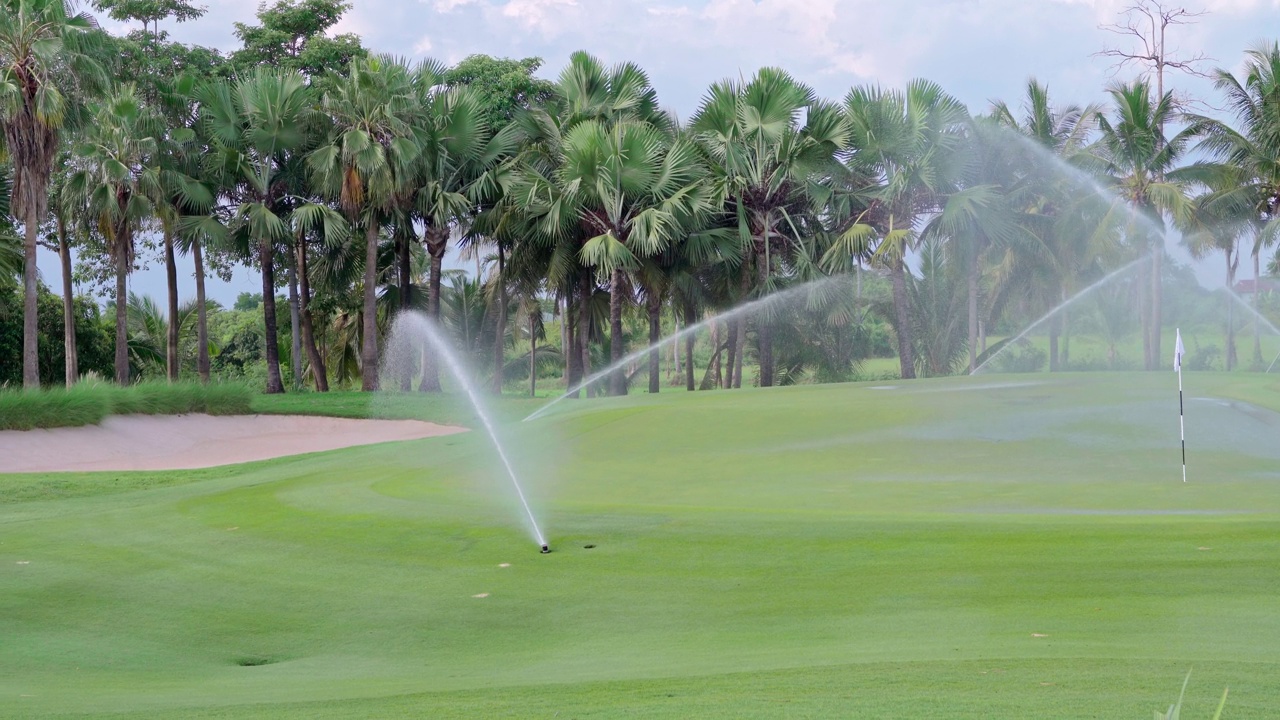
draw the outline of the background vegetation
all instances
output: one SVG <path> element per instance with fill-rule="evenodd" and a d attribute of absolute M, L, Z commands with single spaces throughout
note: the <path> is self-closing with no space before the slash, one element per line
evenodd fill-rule
<path fill-rule="evenodd" d="M 828 275 L 845 280 L 770 314 L 715 322 L 686 346 L 629 367 L 586 391 L 619 394 L 636 385 L 701 389 L 953 373 L 977 367 L 988 350 L 1099 278 L 1132 262 L 1134 270 L 1102 293 L 1043 324 L 1031 340 L 1043 348 L 1002 354 L 1003 370 L 1167 367 L 1167 329 L 1178 325 L 1200 337 L 1191 366 L 1265 370 L 1267 339 L 1280 312 L 1271 284 L 1255 282 L 1243 298 L 1207 293 L 1164 256 L 1162 236 L 1176 226 L 1194 254 L 1221 256 L 1231 281 L 1242 258 L 1260 273 L 1274 269 L 1280 125 L 1280 46 L 1268 41 L 1247 52 L 1237 72 L 1214 70 L 1223 117 L 1196 116 L 1172 89 L 1179 69 L 1196 70 L 1174 55 L 1151 58 L 1136 79 L 1111 85 L 1107 106 L 1060 104 L 1033 80 L 1021 98 L 972 112 L 932 82 L 916 79 L 902 88 L 853 87 L 844 99 L 824 99 L 780 68 L 714 84 L 687 123 L 667 114 L 642 68 L 577 53 L 554 82 L 537 75 L 541 60 L 470 57 L 454 66 L 381 57 L 353 36 L 330 34 L 348 6 L 337 0 L 282 0 L 260 7 L 256 24 L 236 24 L 241 48 L 228 53 L 171 42 L 161 24 L 198 21 L 204 10 L 183 0 L 97 0 L 92 10 L 133 24 L 126 36 L 109 36 L 58 0 L 0 2 L 0 119 L 8 149 L 0 241 L 0 383 L 49 386 L 92 373 L 126 384 L 149 378 L 246 381 L 268 390 L 375 387 L 383 342 L 398 313 L 417 309 L 438 320 L 495 391 L 562 389 L 655 339 L 749 300 Z M 246 265 L 262 273 L 262 292 L 224 308 L 204 298 L 203 278 Z M 63 257 L 63 313 L 35 276 L 34 255 L 48 247 Z M 129 293 L 129 275 L 146 262 L 167 267 L 168 297 L 158 300 Z M 1195 16 L 1144 0 L 1127 12 L 1173 34 Z M 423 356 L 397 387 L 437 390 L 436 364 Z M 195 261 L 194 287 L 176 277 L 179 253 Z M 475 272 L 445 269 L 445 255 L 475 264 Z M 1080 347 L 1100 344 L 1105 352 L 1082 357 Z"/>

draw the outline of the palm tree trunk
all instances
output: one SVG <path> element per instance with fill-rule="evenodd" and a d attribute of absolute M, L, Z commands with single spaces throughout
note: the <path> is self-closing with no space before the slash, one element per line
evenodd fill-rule
<path fill-rule="evenodd" d="M 1156 241 L 1157 247 L 1152 257 L 1151 298 L 1152 303 L 1151 314 L 1151 340 L 1152 370 L 1160 369 L 1162 363 L 1161 349 L 1162 315 L 1162 270 L 1164 251 L 1163 239 L 1158 237 Z"/>
<path fill-rule="evenodd" d="M 757 337 L 759 349 L 760 371 L 759 387 L 771 387 L 774 383 L 774 364 L 773 360 L 771 322 L 769 316 L 770 309 L 763 307 L 757 315 Z M 761 293 L 765 292 L 769 276 L 769 260 L 767 254 L 760 254 L 758 270 Z"/>
<path fill-rule="evenodd" d="M 1253 364 L 1261 370 L 1264 362 L 1260 342 L 1260 310 L 1259 304 L 1261 275 L 1260 270 L 1260 253 L 1256 247 L 1253 256 L 1254 286 L 1251 300 L 1254 312 L 1254 339 Z"/>
<path fill-rule="evenodd" d="M 649 393 L 655 394 L 660 392 L 661 379 L 660 354 L 659 343 L 661 339 L 661 298 L 657 292 L 649 291 L 647 305 L 649 325 Z"/>
<path fill-rule="evenodd" d="M 570 291 L 565 297 L 561 317 L 561 347 L 566 366 L 565 370 L 566 390 L 571 392 L 569 397 L 576 399 L 580 398 L 580 391 L 576 389 L 582 378 L 581 367 L 581 356 L 577 350 L 577 340 L 576 319 L 574 315 L 576 307 L 573 301 L 574 292 Z"/>
<path fill-rule="evenodd" d="M 537 377 L 536 358 L 536 322 L 534 314 L 530 311 L 529 318 L 530 360 L 530 397 L 536 397 L 536 381 Z"/>
<path fill-rule="evenodd" d="M 430 322 L 438 324 L 440 317 L 440 301 L 442 266 L 443 256 L 447 247 L 448 229 L 428 225 L 425 232 L 425 241 L 430 259 L 428 279 L 428 314 Z M 424 347 L 423 358 L 423 375 L 419 388 L 419 392 L 439 392 L 441 389 L 438 366 L 434 350 L 427 343 Z"/>
<path fill-rule="evenodd" d="M 262 272 L 264 328 L 264 346 L 267 368 L 267 378 L 265 392 L 269 394 L 279 394 L 285 392 L 281 377 L 279 362 L 278 333 L 276 318 L 274 261 L 274 247 L 270 240 L 265 238 L 259 241 L 259 256 Z"/>
<path fill-rule="evenodd" d="M 498 284 L 498 311 L 496 325 L 494 352 L 494 370 L 492 392 L 496 395 L 501 395 L 503 388 L 503 370 L 505 363 L 505 343 L 508 301 L 506 283 L 504 250 L 503 245 L 500 241 L 497 245 L 498 259 L 498 273 L 495 279 Z"/>
<path fill-rule="evenodd" d="M 410 244 L 412 236 L 412 228 L 403 228 L 397 223 L 395 236 L 398 271 L 398 286 L 400 295 L 399 312 L 404 313 L 409 311 L 412 306 L 412 286 Z M 401 392 L 411 392 L 413 381 L 416 372 L 412 358 L 405 358 L 403 372 L 401 379 Z"/>
<path fill-rule="evenodd" d="M 1139 263 L 1139 277 L 1136 290 L 1137 300 L 1139 305 L 1140 323 L 1143 346 L 1144 369 L 1149 371 L 1153 369 L 1151 350 L 1151 326 L 1150 295 L 1145 288 L 1149 288 L 1150 276 L 1150 270 L 1149 266 Z"/>
<path fill-rule="evenodd" d="M 594 291 L 591 270 L 584 267 L 581 271 L 581 277 L 580 288 L 581 296 L 578 307 L 579 315 L 578 329 L 576 338 L 578 343 L 576 350 L 580 355 L 581 370 L 584 383 L 592 374 L 592 366 L 590 354 L 590 301 Z M 589 385 L 584 389 L 588 398 L 596 396 L 597 392 L 594 385 Z"/>
<path fill-rule="evenodd" d="M 1061 366 L 1066 371 L 1070 371 L 1070 341 L 1071 337 L 1070 330 L 1070 308 L 1062 310 L 1062 322 L 1063 326 L 1061 356 Z"/>
<path fill-rule="evenodd" d="M 76 344 L 76 336 L 74 302 L 74 291 L 70 251 L 63 219 L 60 214 L 56 218 L 56 227 L 59 244 L 59 250 L 63 288 L 65 382 L 67 387 L 73 386 L 78 379 L 78 356 Z"/>
<path fill-rule="evenodd" d="M 311 367 L 317 391 L 328 392 L 327 373 L 324 361 L 315 341 L 313 318 L 310 306 L 311 298 L 309 283 L 306 244 L 301 237 L 296 247 L 300 301 L 299 317 L 303 340 Z"/>
<path fill-rule="evenodd" d="M 712 378 L 711 387 L 721 387 L 723 379 L 722 371 L 721 345 L 719 332 L 720 324 L 718 321 L 713 320 L 710 324 L 710 343 L 714 352 L 711 365 L 709 369 Z"/>
<path fill-rule="evenodd" d="M 747 322 L 745 317 L 739 317 L 736 323 L 734 345 L 735 349 L 734 358 L 733 383 L 733 388 L 740 389 L 742 385 L 743 363 L 745 354 L 746 334 L 746 326 Z"/>
<path fill-rule="evenodd" d="M 295 390 L 300 388 L 303 382 L 300 316 L 300 302 L 299 298 L 296 253 L 289 252 L 288 281 L 291 329 L 291 361 L 292 379 Z"/>
<path fill-rule="evenodd" d="M 1235 342 L 1234 316 L 1234 302 L 1232 297 L 1227 296 L 1227 322 L 1224 356 L 1225 371 L 1231 371 L 1237 364 L 1237 358 Z M 1226 254 L 1227 274 L 1227 288 L 1233 292 L 1235 282 L 1235 266 L 1232 261 L 1231 251 L 1229 249 Z"/>
<path fill-rule="evenodd" d="M 177 273 L 172 231 L 166 222 L 163 231 L 164 258 L 166 273 L 168 314 L 166 352 L 166 370 L 167 378 L 170 383 L 177 382 L 179 378 L 179 366 L 178 349 L 179 331 Z"/>
<path fill-rule="evenodd" d="M 23 327 L 23 386 L 27 389 L 35 389 L 40 387 L 38 360 L 38 278 L 36 258 L 39 214 L 34 208 L 28 208 L 24 225 L 24 304 Z"/>
<path fill-rule="evenodd" d="M 400 295 L 400 310 L 405 311 L 412 309 L 412 286 L 411 249 L 412 229 L 397 233 L 396 247 L 399 273 L 398 284 Z"/>
<path fill-rule="evenodd" d="M 624 347 L 622 327 L 622 313 L 623 271 L 614 269 L 610 284 L 610 365 L 618 365 L 624 356 Z M 610 377 L 610 395 L 621 396 L 627 394 L 627 384 L 625 368 L 617 367 Z"/>
<path fill-rule="evenodd" d="M 379 224 L 375 221 L 369 221 L 366 228 L 366 253 L 364 274 L 362 343 L 361 354 L 361 376 L 363 392 L 373 392 L 379 390 L 378 368 L 377 309 L 377 283 L 378 269 L 377 265 Z"/>
<path fill-rule="evenodd" d="M 896 332 L 900 359 L 900 373 L 902 380 L 916 378 L 914 366 L 915 358 L 910 324 L 911 320 L 906 287 L 905 263 L 902 257 L 892 259 L 889 266 L 892 285 L 892 294 L 897 322 Z"/>
<path fill-rule="evenodd" d="M 979 253 L 973 251 L 969 260 L 969 268 L 967 282 L 968 340 L 969 360 L 969 372 L 972 373 L 976 369 L 978 349 L 978 296 L 980 261 Z"/>
<path fill-rule="evenodd" d="M 734 342 L 735 346 L 734 359 L 733 388 L 740 389 L 742 384 L 743 366 L 746 341 L 746 327 L 747 321 L 745 315 L 739 315 L 735 327 L 735 335 Z M 741 268 L 739 302 L 747 301 L 749 286 L 749 268 L 745 258 Z"/>
<path fill-rule="evenodd" d="M 670 383 L 675 377 L 681 377 L 683 365 L 679 343 L 673 343 L 671 349 L 671 358 L 667 366 L 667 379 Z M 681 324 L 678 313 L 673 308 L 673 327 L 676 334 L 681 333 Z"/>
<path fill-rule="evenodd" d="M 195 268 L 195 277 L 197 297 L 197 370 L 202 384 L 207 384 L 210 380 L 210 364 L 204 270 L 202 251 L 199 239 L 195 238 L 192 242 L 192 250 Z"/>
<path fill-rule="evenodd" d="M 1060 339 L 1062 324 L 1062 319 L 1060 314 L 1053 318 L 1049 325 L 1049 370 L 1051 373 L 1060 371 Z M 1060 298 L 1062 295 L 1061 289 L 1057 295 Z M 1061 280 L 1059 277 L 1058 282 L 1061 288 Z"/>
<path fill-rule="evenodd" d="M 740 321 L 737 317 L 726 322 L 727 342 L 727 353 L 725 365 L 725 371 L 722 388 L 731 390 L 734 386 L 735 368 L 735 363 L 737 355 L 737 325 Z"/>
<path fill-rule="evenodd" d="M 695 370 L 693 357 L 696 338 L 696 333 L 690 331 L 686 336 L 684 345 L 686 390 L 691 392 L 695 390 L 694 375 Z M 686 330 L 694 326 L 697 320 L 695 307 L 691 301 L 685 304 L 685 320 Z M 712 346 L 715 347 L 714 338 Z"/>
<path fill-rule="evenodd" d="M 127 280 L 128 260 L 124 245 L 116 248 L 116 285 L 115 300 L 116 304 L 115 333 L 115 355 L 114 360 L 115 380 L 118 385 L 125 386 L 129 385 L 129 372 L 127 336 Z"/>

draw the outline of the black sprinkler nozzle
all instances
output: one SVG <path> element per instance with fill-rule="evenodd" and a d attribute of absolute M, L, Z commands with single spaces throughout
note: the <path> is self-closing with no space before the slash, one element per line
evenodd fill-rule
<path fill-rule="evenodd" d="M 543 544 L 540 548 L 540 554 L 548 554 L 551 552 L 548 544 Z"/>

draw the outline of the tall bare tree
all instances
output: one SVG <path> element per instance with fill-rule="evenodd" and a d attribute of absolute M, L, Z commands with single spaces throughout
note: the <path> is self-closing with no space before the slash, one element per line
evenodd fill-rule
<path fill-rule="evenodd" d="M 1155 102 L 1161 102 L 1166 95 L 1165 82 L 1166 69 L 1200 77 L 1208 77 L 1200 68 L 1201 64 L 1210 60 L 1203 52 L 1185 54 L 1169 46 L 1169 37 L 1178 27 L 1193 24 L 1209 13 L 1160 0 L 1136 0 L 1124 8 L 1117 23 L 1100 26 L 1104 30 L 1129 42 L 1129 48 L 1107 45 L 1095 55 L 1114 59 L 1113 75 L 1133 66 L 1141 68 L 1144 76 L 1155 85 Z M 1147 313 L 1148 325 L 1144 330 L 1145 367 L 1155 369 L 1160 364 L 1163 249 L 1162 244 L 1152 255 L 1150 286 L 1150 306 Z M 1183 111 L 1190 99 L 1176 93 L 1170 93 L 1174 110 Z M 1163 138 L 1167 114 L 1159 119 L 1159 136 Z"/>

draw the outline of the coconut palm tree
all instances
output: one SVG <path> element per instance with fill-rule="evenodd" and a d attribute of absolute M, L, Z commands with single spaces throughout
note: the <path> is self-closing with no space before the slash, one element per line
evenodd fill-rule
<path fill-rule="evenodd" d="M 250 255 L 256 254 L 262 273 L 263 305 L 268 393 L 284 393 L 280 370 L 275 301 L 275 261 L 277 246 L 292 240 L 289 215 L 294 206 L 284 194 L 290 173 L 296 172 L 302 157 L 316 142 L 313 111 L 314 94 L 302 75 L 263 68 L 236 80 L 212 82 L 202 86 L 195 95 L 200 105 L 200 128 L 209 145 L 204 168 L 206 177 L 215 179 L 221 193 L 232 203 L 227 214 L 227 232 L 234 245 Z"/>
<path fill-rule="evenodd" d="M 0 3 L 0 129 L 4 133 L 6 149 L 15 170 L 12 190 L 14 215 L 24 226 L 24 256 L 23 385 L 29 388 L 40 386 L 37 343 L 37 281 L 36 256 L 38 232 L 47 212 L 49 186 L 54 160 L 60 148 L 60 133 L 74 113 L 71 101 L 75 85 L 90 87 L 105 84 L 104 72 L 90 54 L 97 25 L 88 14 L 71 12 L 72 4 L 62 0 L 5 0 Z"/>
<path fill-rule="evenodd" d="M 1183 235 L 1183 243 L 1198 260 L 1214 252 L 1222 252 L 1225 263 L 1227 289 L 1234 288 L 1242 246 L 1253 237 L 1257 237 L 1259 220 L 1254 214 L 1252 203 L 1231 201 L 1240 198 L 1239 190 L 1251 182 L 1242 166 L 1226 163 L 1206 162 L 1193 165 L 1184 170 L 1206 190 L 1191 200 L 1191 210 L 1179 225 Z M 1234 313 L 1235 299 L 1227 296 L 1227 317 L 1224 356 L 1225 370 L 1230 371 L 1237 365 Z M 1261 363 L 1261 352 L 1258 346 L 1254 361 Z"/>
<path fill-rule="evenodd" d="M 1088 241 L 1099 236 L 1067 221 L 1070 206 L 1082 200 L 1094 201 L 1090 192 L 1071 182 L 1069 167 L 1080 161 L 1099 110 L 1098 106 L 1053 105 L 1048 88 L 1032 78 L 1027 84 L 1019 114 L 1003 102 L 993 103 L 991 118 L 1002 131 L 983 133 L 986 126 L 979 123 L 977 135 L 989 135 L 981 156 L 1003 158 L 1013 166 L 1004 168 L 1014 176 L 1014 185 L 1005 184 L 1008 207 L 1021 214 L 1017 227 L 1023 231 L 1021 243 L 1004 248 L 1004 276 L 1021 282 L 1021 292 L 1033 291 L 1042 302 L 1052 307 L 1073 293 L 1081 273 L 1087 269 L 1097 252 Z M 1067 327 L 1068 317 L 1065 309 L 1050 328 L 1049 368 L 1054 372 L 1065 362 L 1066 348 L 1059 352 L 1059 339 Z"/>
<path fill-rule="evenodd" d="M 716 186 L 737 221 L 739 236 L 756 269 L 756 292 L 762 296 L 774 290 L 775 268 L 780 261 L 796 254 L 803 241 L 797 216 L 810 210 L 815 201 L 808 191 L 819 176 L 830 171 L 836 153 L 848 145 L 849 129 L 837 107 L 818 100 L 814 91 L 778 68 L 763 68 L 748 82 L 724 81 L 713 85 L 689 126 L 710 159 Z M 760 357 L 760 385 L 773 385 L 772 341 L 768 319 L 761 317 L 757 328 Z M 737 351 L 740 357 L 746 324 L 738 321 L 736 328 Z M 743 291 L 750 277 L 746 264 L 742 266 Z"/>
<path fill-rule="evenodd" d="M 1212 118 L 1195 117 L 1192 124 L 1204 135 L 1197 148 L 1209 155 L 1210 161 L 1187 169 L 1196 178 L 1209 178 L 1210 194 L 1204 198 L 1205 210 L 1213 214 L 1233 217 L 1250 216 L 1254 227 L 1254 240 L 1251 252 L 1255 277 L 1260 277 L 1262 251 L 1280 237 L 1280 41 L 1261 44 L 1246 53 L 1242 80 L 1227 70 L 1219 69 L 1213 73 L 1216 88 L 1224 94 L 1227 106 L 1235 115 L 1236 127 Z M 1255 365 L 1263 362 L 1259 333 L 1255 331 L 1254 354 Z"/>
<path fill-rule="evenodd" d="M 901 92 L 870 86 L 856 87 L 846 96 L 844 108 L 852 132 L 847 162 L 854 176 L 870 180 L 871 186 L 864 191 L 867 206 L 847 222 L 826 256 L 828 262 L 869 253 L 887 268 L 892 283 L 901 376 L 905 379 L 914 378 L 916 367 L 906 273 L 905 256 L 917 246 L 920 237 L 918 222 L 941 209 L 947 198 L 956 191 L 969 172 L 966 139 L 970 118 L 963 104 L 930 81 L 914 80 Z"/>
<path fill-rule="evenodd" d="M 164 134 L 163 123 L 157 115 L 144 107 L 131 85 L 119 89 L 95 110 L 93 122 L 85 128 L 75 150 L 75 162 L 80 168 L 68 180 L 67 193 L 79 198 L 106 240 L 115 271 L 116 337 L 115 366 L 116 382 L 122 385 L 130 383 L 127 320 L 127 278 L 133 268 L 136 232 L 155 216 L 156 207 L 152 199 L 161 191 L 163 173 L 158 166 L 159 145 Z"/>
<path fill-rule="evenodd" d="M 362 391 L 379 390 L 378 367 L 377 298 L 379 233 L 393 205 L 397 174 L 403 175 L 418 157 L 419 147 L 412 137 L 412 116 L 415 109 L 414 77 L 404 64 L 385 56 L 374 56 L 353 61 L 346 76 L 333 75 L 322 103 L 323 111 L 331 118 L 333 125 L 327 142 L 312 152 L 308 160 L 317 182 L 327 195 L 335 199 L 352 225 L 363 231 L 365 243 L 361 363 Z"/>
<path fill-rule="evenodd" d="M 1101 172 L 1111 190 L 1129 206 L 1134 218 L 1147 218 L 1145 225 L 1131 224 L 1127 232 L 1144 252 L 1152 252 L 1152 263 L 1146 279 L 1151 289 L 1141 306 L 1144 344 L 1144 367 L 1149 370 L 1157 369 L 1160 362 L 1161 300 L 1161 277 L 1163 255 L 1163 213 L 1171 213 L 1175 218 L 1184 216 L 1189 207 L 1184 193 L 1185 184 L 1174 169 L 1191 141 L 1201 130 L 1194 124 L 1167 139 L 1163 130 L 1176 113 L 1172 93 L 1152 99 L 1149 83 L 1141 79 L 1129 84 L 1114 84 L 1108 90 L 1112 98 L 1111 117 L 1101 113 L 1096 116 L 1100 136 L 1092 151 L 1100 163 Z"/>
<path fill-rule="evenodd" d="M 909 284 L 909 287 L 927 287 L 930 293 L 937 289 L 943 275 L 939 270 L 945 266 L 948 281 L 956 274 L 964 275 L 967 300 L 967 343 L 970 373 L 977 367 L 980 316 L 979 303 L 984 277 L 992 267 L 991 256 L 1021 248 L 1026 235 L 1026 185 L 1019 176 L 1001 128 L 991 118 L 977 118 L 971 128 L 969 152 L 973 159 L 963 186 L 948 196 L 940 211 L 924 228 L 922 236 L 931 254 L 942 251 L 947 257 L 944 261 L 931 255 L 931 273 L 921 283 Z M 930 374 L 938 374 L 938 365 L 934 356 Z M 911 293 L 912 302 L 921 295 Z"/>

